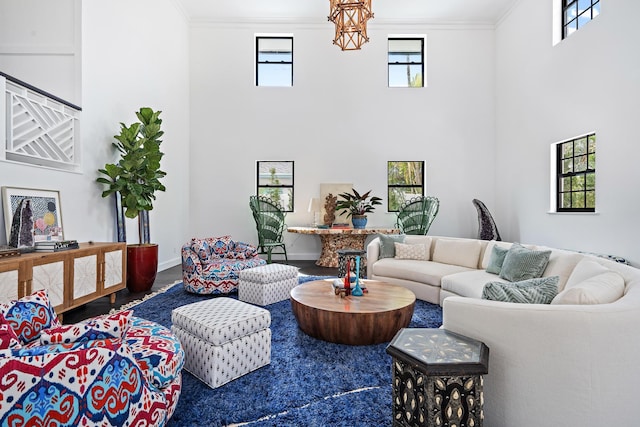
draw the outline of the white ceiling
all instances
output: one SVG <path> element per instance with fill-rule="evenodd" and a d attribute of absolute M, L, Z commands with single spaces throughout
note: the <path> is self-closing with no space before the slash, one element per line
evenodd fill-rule
<path fill-rule="evenodd" d="M 495 24 L 518 0 L 372 0 L 372 8 L 376 19 L 380 21 L 396 21 L 442 23 L 472 23 Z M 177 0 L 192 21 L 237 21 L 281 19 L 325 22 L 329 11 L 329 0 Z"/>

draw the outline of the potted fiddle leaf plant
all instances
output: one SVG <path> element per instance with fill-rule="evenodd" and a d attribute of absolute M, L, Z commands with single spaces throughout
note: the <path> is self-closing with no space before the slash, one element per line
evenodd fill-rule
<path fill-rule="evenodd" d="M 139 244 L 127 244 L 127 287 L 132 292 L 146 292 L 152 287 L 157 273 L 158 259 L 158 245 L 150 243 L 148 228 L 148 211 L 152 210 L 156 191 L 165 191 L 165 186 L 159 181 L 167 174 L 159 168 L 164 153 L 160 150 L 161 137 L 164 133 L 161 129 L 160 112 L 147 107 L 143 107 L 136 114 L 138 121 L 128 126 L 120 122 L 120 134 L 113 136 L 117 140 L 113 144 L 121 156 L 117 163 L 107 163 L 104 168 L 97 171 L 103 175 L 96 180 L 107 187 L 102 193 L 102 198 L 114 194 L 119 198 L 125 217 L 133 219 L 138 218 Z"/>
<path fill-rule="evenodd" d="M 351 216 L 353 227 L 357 229 L 362 229 L 366 227 L 367 219 L 366 214 L 374 211 L 376 205 L 382 205 L 382 199 L 375 196 L 370 196 L 371 190 L 361 194 L 352 188 L 352 193 L 342 193 L 338 195 L 339 198 L 336 205 L 336 211 L 340 210 L 340 216 L 347 212 L 347 219 Z"/>

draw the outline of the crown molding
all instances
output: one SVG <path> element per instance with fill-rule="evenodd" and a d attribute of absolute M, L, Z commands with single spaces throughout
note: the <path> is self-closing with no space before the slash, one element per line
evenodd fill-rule
<path fill-rule="evenodd" d="M 180 0 L 171 0 L 171 2 L 175 8 L 184 18 L 187 23 L 190 23 L 191 20 L 189 15 L 186 9 L 183 4 Z"/>
<path fill-rule="evenodd" d="M 500 26 L 513 12 L 522 2 L 522 0 L 516 0 L 507 7 L 507 8 L 496 21 L 495 26 L 496 28 Z"/>

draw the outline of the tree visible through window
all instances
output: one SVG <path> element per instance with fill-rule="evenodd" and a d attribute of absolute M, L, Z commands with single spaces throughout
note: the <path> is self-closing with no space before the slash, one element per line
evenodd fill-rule
<path fill-rule="evenodd" d="M 293 208 L 294 180 L 294 161 L 257 161 L 257 194 L 261 196 L 266 196 L 281 204 L 285 211 L 292 212 Z"/>
<path fill-rule="evenodd" d="M 596 137 L 594 133 L 557 144 L 557 212 L 595 212 L 596 191 L 595 187 Z"/>
<path fill-rule="evenodd" d="M 414 197 L 424 195 L 424 161 L 388 161 L 388 212 L 397 212 L 402 203 Z"/>
<path fill-rule="evenodd" d="M 424 38 L 388 38 L 388 83 L 389 87 L 424 87 Z"/>

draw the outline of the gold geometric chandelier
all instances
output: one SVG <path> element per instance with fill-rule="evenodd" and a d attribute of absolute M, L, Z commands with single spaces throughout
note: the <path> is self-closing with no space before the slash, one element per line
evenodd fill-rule
<path fill-rule="evenodd" d="M 342 51 L 349 50 L 357 50 L 361 48 L 361 45 L 369 41 L 367 34 L 367 21 L 374 17 L 371 7 L 371 0 L 330 0 L 330 14 L 327 19 L 335 24 L 335 36 L 333 43 L 341 47 Z"/>

